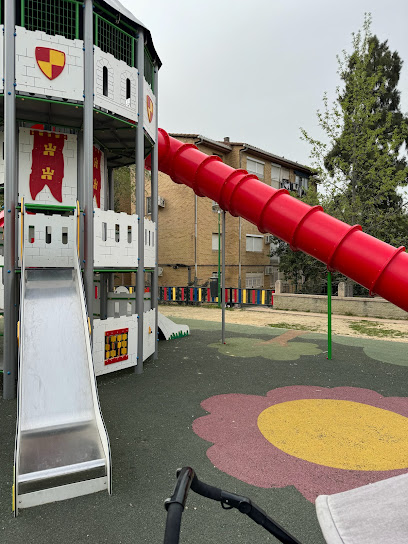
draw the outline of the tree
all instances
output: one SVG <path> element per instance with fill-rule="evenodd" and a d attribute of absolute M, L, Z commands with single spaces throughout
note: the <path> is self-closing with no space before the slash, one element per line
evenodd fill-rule
<path fill-rule="evenodd" d="M 131 204 L 134 200 L 135 186 L 134 175 L 132 176 L 131 170 L 128 166 L 114 169 L 114 210 L 117 212 L 121 212 L 131 213 Z"/>
<path fill-rule="evenodd" d="M 353 34 L 353 50 L 351 54 L 343 51 L 342 58 L 338 57 L 338 71 L 344 87 L 336 89 L 336 99 L 333 105 L 329 106 L 327 94 L 323 98 L 324 112 L 318 111 L 318 120 L 330 143 L 325 144 L 311 137 L 302 129 L 303 138 L 312 145 L 311 155 L 325 190 L 323 201 L 328 212 L 349 223 L 360 223 L 366 232 L 394 245 L 401 245 L 407 240 L 408 222 L 402 195 L 398 190 L 408 184 L 408 167 L 406 157 L 402 152 L 408 139 L 408 119 L 400 112 L 400 94 L 397 88 L 402 62 L 397 52 L 391 52 L 386 41 L 382 43 L 370 33 L 371 15 L 366 15 L 362 31 Z"/>
<path fill-rule="evenodd" d="M 366 13 L 363 28 L 352 36 L 352 53 L 343 52 L 338 58 L 338 73 L 343 84 L 337 88 L 335 101 L 330 105 L 326 92 L 323 97 L 323 110 L 317 112 L 318 122 L 326 137 L 325 143 L 312 137 L 302 128 L 302 138 L 311 145 L 310 157 L 321 187 L 320 201 L 326 212 L 348 223 L 361 225 L 364 231 L 392 245 L 405 245 L 408 241 L 408 219 L 402 194 L 400 189 L 408 185 L 408 168 L 406 156 L 406 145 L 408 141 L 408 119 L 400 112 L 400 94 L 397 88 L 402 62 L 397 52 L 391 52 L 386 41 L 381 43 L 377 37 L 371 34 L 371 16 Z M 291 278 L 300 271 L 309 270 L 319 278 L 319 268 L 313 269 L 303 257 L 293 257 L 288 247 L 280 247 L 276 254 L 281 253 L 281 268 Z"/>

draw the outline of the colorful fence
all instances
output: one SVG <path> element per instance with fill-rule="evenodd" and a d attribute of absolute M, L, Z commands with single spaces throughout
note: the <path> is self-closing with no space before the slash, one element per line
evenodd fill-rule
<path fill-rule="evenodd" d="M 176 302 L 188 304 L 213 303 L 218 303 L 218 297 L 211 297 L 210 288 L 198 287 L 159 287 L 159 300 L 162 302 Z M 273 306 L 273 290 L 269 289 L 247 289 L 225 288 L 225 298 L 226 304 L 230 305 L 237 304 Z"/>

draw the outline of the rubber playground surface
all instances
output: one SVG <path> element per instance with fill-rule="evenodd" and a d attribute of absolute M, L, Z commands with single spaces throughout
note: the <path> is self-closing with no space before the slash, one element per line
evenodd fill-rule
<path fill-rule="evenodd" d="M 165 518 L 164 499 L 172 494 L 177 467 L 191 465 L 200 479 L 218 487 L 249 497 L 304 544 L 324 544 L 313 507 L 316 495 L 334 493 L 400 474 L 408 471 L 408 360 L 405 343 L 346 337 L 334 337 L 332 361 L 327 360 L 327 337 L 322 334 L 272 328 L 227 324 L 227 344 L 221 345 L 220 323 L 176 318 L 191 327 L 191 336 L 160 343 L 159 359 L 146 361 L 143 375 L 127 371 L 98 378 L 99 397 L 112 448 L 113 496 L 101 493 L 25 510 L 14 520 L 11 511 L 11 494 L 16 402 L 0 400 L 0 463 L 0 540 L 6 543 L 159 543 L 163 541 Z M 219 504 L 202 498 L 191 492 L 183 515 L 181 543 L 249 543 L 276 542 L 272 536 L 237 511 L 224 511 Z"/>

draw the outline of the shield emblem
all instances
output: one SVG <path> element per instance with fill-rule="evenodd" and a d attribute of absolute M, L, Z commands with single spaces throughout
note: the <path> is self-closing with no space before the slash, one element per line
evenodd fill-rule
<path fill-rule="evenodd" d="M 146 104 L 148 117 L 149 123 L 151 123 L 153 116 L 153 102 L 149 95 L 147 95 L 146 98 Z"/>
<path fill-rule="evenodd" d="M 59 76 L 63 70 L 65 66 L 65 53 L 54 49 L 43 47 L 36 47 L 35 51 L 35 55 L 37 63 L 39 67 L 43 73 L 48 79 L 52 80 Z"/>

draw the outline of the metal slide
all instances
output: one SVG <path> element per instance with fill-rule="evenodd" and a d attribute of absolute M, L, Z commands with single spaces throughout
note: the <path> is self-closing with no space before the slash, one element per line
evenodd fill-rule
<path fill-rule="evenodd" d="M 76 257 L 72 268 L 23 269 L 21 287 L 19 362 L 18 413 L 15 459 L 14 509 L 16 516 L 19 509 L 104 490 L 111 490 L 110 450 L 108 436 L 101 416 L 94 373 L 82 278 Z"/>

